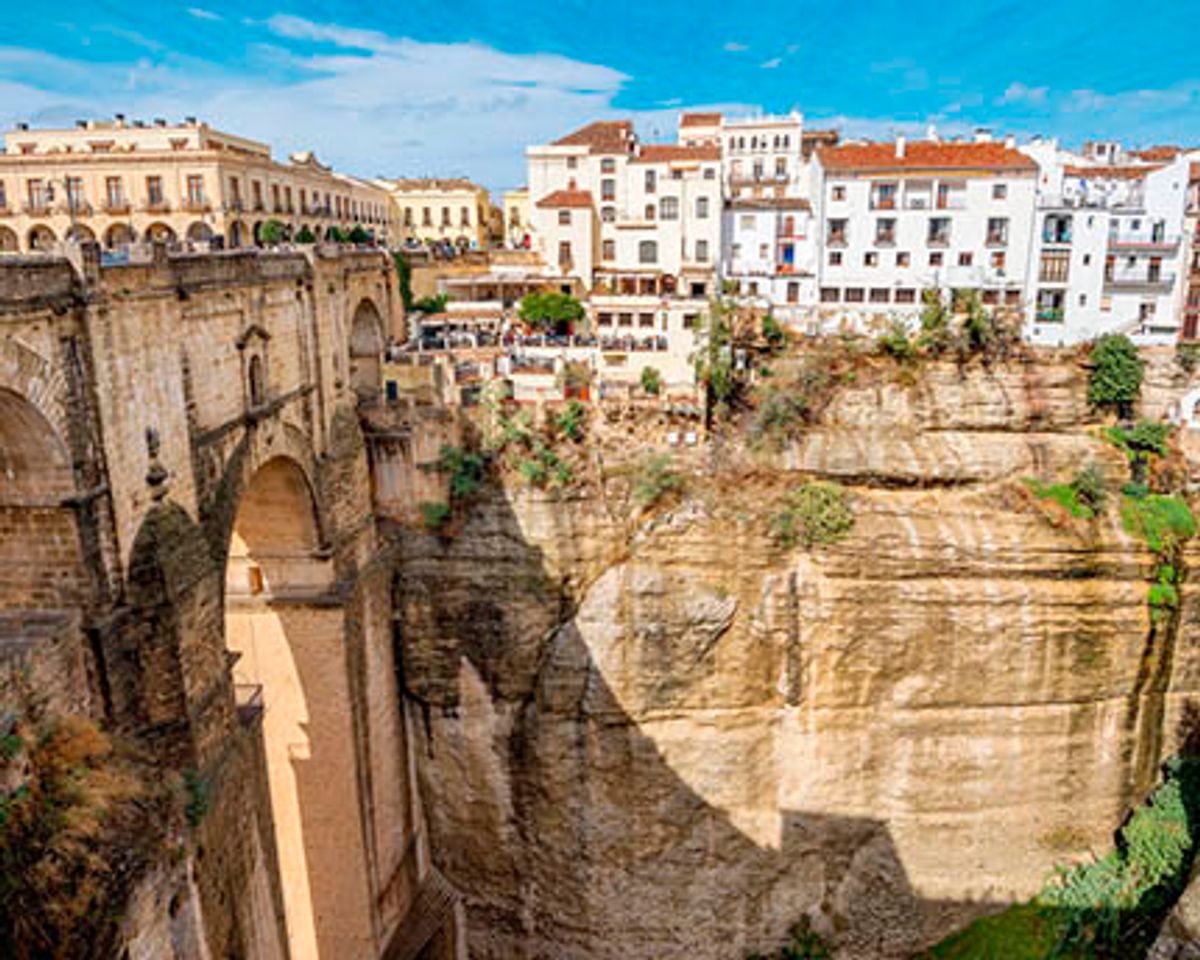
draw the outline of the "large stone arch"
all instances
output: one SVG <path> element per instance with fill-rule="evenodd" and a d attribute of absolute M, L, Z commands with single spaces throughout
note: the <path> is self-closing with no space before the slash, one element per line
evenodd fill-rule
<path fill-rule="evenodd" d="M 370 860 L 359 818 L 355 710 L 345 651 L 347 624 L 334 566 L 323 535 L 321 513 L 311 475 L 299 460 L 276 449 L 261 458 L 253 448 L 247 449 L 235 467 L 237 494 L 228 531 L 223 595 L 224 631 L 238 704 L 262 708 L 262 729 L 289 948 L 292 957 L 365 956 L 373 950 L 373 907 L 368 880 Z"/>
<path fill-rule="evenodd" d="M 28 231 L 27 238 L 27 248 L 31 251 L 51 251 L 57 243 L 57 236 L 51 228 L 43 224 L 37 224 Z"/>
<path fill-rule="evenodd" d="M 114 223 L 107 228 L 104 235 L 104 245 L 106 249 L 112 250 L 136 242 L 136 234 L 131 225 L 126 223 Z"/>
<path fill-rule="evenodd" d="M 376 397 L 381 387 L 381 366 L 385 340 L 383 317 L 374 302 L 367 296 L 359 301 L 352 318 L 350 336 L 350 379 L 351 385 L 360 399 L 365 400 Z"/>
<path fill-rule="evenodd" d="M 213 231 L 211 227 L 202 221 L 195 221 L 188 226 L 186 236 L 188 241 L 192 243 L 200 243 L 212 241 Z"/>
<path fill-rule="evenodd" d="M 10 228 L 5 226 L 0 225 L 0 253 L 15 253 L 19 251 L 19 240 L 16 233 Z"/>

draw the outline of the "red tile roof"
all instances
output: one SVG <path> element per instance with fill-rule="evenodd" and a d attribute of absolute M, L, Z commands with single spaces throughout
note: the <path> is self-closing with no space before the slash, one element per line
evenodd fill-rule
<path fill-rule="evenodd" d="M 1171 145 L 1158 145 L 1139 150 L 1129 151 L 1132 157 L 1145 161 L 1171 161 L 1184 150 L 1180 147 Z"/>
<path fill-rule="evenodd" d="M 1024 154 L 1001 143 L 962 143 L 931 141 L 908 141 L 902 158 L 897 155 L 897 145 L 892 142 L 853 143 L 816 150 L 825 169 L 847 171 L 896 170 L 1004 170 L 1035 172 L 1037 168 L 1036 163 Z"/>
<path fill-rule="evenodd" d="M 1149 173 L 1162 169 L 1162 165 L 1141 165 L 1138 166 L 1066 166 L 1063 173 L 1067 176 L 1088 179 L 1140 179 Z"/>
<path fill-rule="evenodd" d="M 559 190 L 551 193 L 538 200 L 536 204 L 537 208 L 591 208 L 593 204 L 592 194 L 588 191 L 580 190 Z"/>
<path fill-rule="evenodd" d="M 1200 162 L 1193 162 L 1190 166 L 1190 180 L 1195 181 L 1200 180 Z"/>
<path fill-rule="evenodd" d="M 631 148 L 634 138 L 632 121 L 627 120 L 619 121 L 598 121 L 587 125 L 555 141 L 553 145 L 560 146 L 587 146 L 590 153 L 627 153 Z"/>
<path fill-rule="evenodd" d="M 680 127 L 697 126 L 714 126 L 719 125 L 722 119 L 722 114 L 719 112 L 686 112 L 681 115 L 680 122 Z"/>
<path fill-rule="evenodd" d="M 644 144 L 631 162 L 654 163 L 666 163 L 682 161 L 720 161 L 720 148 L 714 144 L 709 144 L 689 146 L 672 144 Z"/>

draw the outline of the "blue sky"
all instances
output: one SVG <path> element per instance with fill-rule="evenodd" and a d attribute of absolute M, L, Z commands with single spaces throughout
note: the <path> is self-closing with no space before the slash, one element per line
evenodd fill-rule
<path fill-rule="evenodd" d="M 760 4 L 687 0 L 526 3 L 414 0 L 386 5 L 315 0 L 187 0 L 181 3 L 62 0 L 51 5 L 11 0 L 5 16 L 15 27 L 0 38 L 0 125 L 44 125 L 121 112 L 136 118 L 198 116 L 218 126 L 270 142 L 278 155 L 312 147 L 321 159 L 358 175 L 468 175 L 496 189 L 524 182 L 523 146 L 550 139 L 590 119 L 630 115 L 650 138 L 670 138 L 680 107 L 719 107 L 740 112 L 802 110 L 810 124 L 837 124 L 849 135 L 874 136 L 920 132 L 931 122 L 950 134 L 984 124 L 999 132 L 1053 134 L 1069 144 L 1103 134 L 1138 144 L 1200 141 L 1200 48 L 1195 40 L 1199 0 L 1020 2 L 928 0 Z"/>

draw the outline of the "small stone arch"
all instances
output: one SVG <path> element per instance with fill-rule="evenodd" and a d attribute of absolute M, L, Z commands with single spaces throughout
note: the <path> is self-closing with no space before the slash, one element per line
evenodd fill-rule
<path fill-rule="evenodd" d="M 17 234 L 11 229 L 4 226 L 0 226 L 0 253 L 15 253 L 19 251 L 19 240 Z"/>
<path fill-rule="evenodd" d="M 66 236 L 68 241 L 72 241 L 81 244 L 96 243 L 96 237 L 94 231 L 88 226 L 81 224 L 77 224 L 69 229 Z"/>
<path fill-rule="evenodd" d="M 143 233 L 144 240 L 147 242 L 172 244 L 176 242 L 176 233 L 169 225 L 161 222 L 155 222 L 148 226 Z"/>
<path fill-rule="evenodd" d="M 31 228 L 27 235 L 27 246 L 30 251 L 51 251 L 57 243 L 57 236 L 51 228 L 43 224 L 38 224 Z"/>
<path fill-rule="evenodd" d="M 357 306 L 353 316 L 350 335 L 350 383 L 360 400 L 368 400 L 377 396 L 381 387 L 381 368 L 384 345 L 384 327 L 382 317 L 373 300 L 365 296 Z"/>
<path fill-rule="evenodd" d="M 188 226 L 186 234 L 187 240 L 192 243 L 199 243 L 208 242 L 212 240 L 214 234 L 212 228 L 207 224 L 201 221 L 195 221 Z"/>
<path fill-rule="evenodd" d="M 104 233 L 104 247 L 113 250 L 136 242 L 136 234 L 131 226 L 126 223 L 113 223 Z"/>

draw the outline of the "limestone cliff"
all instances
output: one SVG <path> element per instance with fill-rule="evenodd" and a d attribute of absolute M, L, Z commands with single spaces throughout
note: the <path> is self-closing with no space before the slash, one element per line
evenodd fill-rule
<path fill-rule="evenodd" d="M 593 433 L 583 482 L 561 495 L 507 483 L 473 503 L 453 538 L 400 530 L 398 605 L 405 690 L 424 709 L 415 750 L 434 860 L 467 897 L 472 958 L 735 958 L 782 943 L 788 927 L 804 914 L 850 958 L 905 956 L 973 916 L 1033 894 L 1053 863 L 1110 846 L 1112 831 L 1173 745 L 1185 703 L 1200 696 L 1200 608 L 1186 583 L 1178 621 L 1152 631 L 1146 595 L 1154 559 L 1111 508 L 1098 520 L 1062 522 L 1026 493 L 1021 477 L 1065 478 L 1084 461 L 1099 461 L 1118 485 L 1126 467 L 1086 407 L 1086 373 L 1073 356 L 1043 356 L 997 368 L 928 364 L 910 384 L 885 372 L 841 388 L 815 426 L 784 451 L 753 453 L 736 440 L 676 454 L 688 483 L 681 498 L 645 512 L 629 496 L 628 463 L 669 429 L 645 422 L 628 437 L 614 424 Z M 850 489 L 856 522 L 848 538 L 819 550 L 779 548 L 768 526 L 785 490 L 807 476 L 836 479 Z M 1189 389 L 1189 379 L 1165 356 L 1150 359 L 1141 412 L 1157 419 Z"/>

